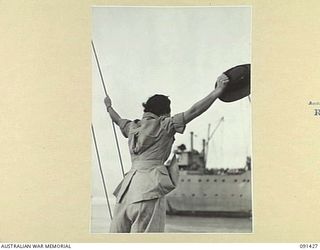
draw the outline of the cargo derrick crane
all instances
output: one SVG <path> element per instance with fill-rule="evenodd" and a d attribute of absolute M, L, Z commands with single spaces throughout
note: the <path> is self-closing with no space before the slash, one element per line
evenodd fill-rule
<path fill-rule="evenodd" d="M 176 148 L 178 149 L 174 151 L 174 155 L 179 155 L 177 159 L 179 167 L 179 169 L 185 170 L 192 171 L 195 173 L 204 173 L 206 168 L 206 164 L 208 155 L 209 143 L 212 138 L 219 127 L 224 120 L 224 117 L 221 117 L 218 122 L 213 131 L 211 133 L 210 130 L 210 123 L 208 126 L 208 135 L 207 142 L 204 138 L 202 141 L 202 151 L 200 154 L 196 149 L 195 151 L 193 146 L 194 135 L 195 137 L 194 132 L 190 132 L 190 150 L 186 152 L 186 145 L 182 144 Z"/>
<path fill-rule="evenodd" d="M 203 140 L 203 145 L 205 145 L 205 147 L 203 147 L 204 162 L 204 166 L 206 169 L 207 161 L 208 154 L 209 148 L 209 143 L 215 133 L 221 124 L 224 120 L 224 117 L 221 117 L 217 124 L 211 134 L 210 131 L 211 124 L 208 125 L 208 134 L 207 141 Z"/>

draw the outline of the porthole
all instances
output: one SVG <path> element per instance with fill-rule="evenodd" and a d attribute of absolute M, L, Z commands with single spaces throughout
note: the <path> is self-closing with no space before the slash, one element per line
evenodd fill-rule
<path fill-rule="evenodd" d="M 188 182 L 191 182 L 191 179 L 188 179 Z"/>
<path fill-rule="evenodd" d="M 196 194 L 192 194 L 193 198 L 195 195 Z"/>
<path fill-rule="evenodd" d="M 216 198 L 218 195 L 219 194 L 215 194 Z"/>
<path fill-rule="evenodd" d="M 203 194 L 203 196 L 207 196 L 207 194 Z"/>
<path fill-rule="evenodd" d="M 249 183 L 250 181 L 248 178 L 247 182 Z"/>
<path fill-rule="evenodd" d="M 242 193 L 241 195 L 240 193 L 240 197 L 243 197 Z"/>
<path fill-rule="evenodd" d="M 184 179 L 181 179 L 181 182 L 184 182 Z"/>
<path fill-rule="evenodd" d="M 214 182 L 217 182 L 217 179 L 214 179 Z"/>
<path fill-rule="evenodd" d="M 245 178 L 244 180 L 243 178 L 243 182 L 246 182 Z"/>
<path fill-rule="evenodd" d="M 225 182 L 225 179 L 222 179 L 222 182 Z"/>
<path fill-rule="evenodd" d="M 201 182 L 203 180 L 199 179 L 198 182 Z"/>
<path fill-rule="evenodd" d="M 239 180 L 235 179 L 234 182 L 237 182 Z"/>
<path fill-rule="evenodd" d="M 209 182 L 211 180 L 208 179 L 205 181 Z"/>

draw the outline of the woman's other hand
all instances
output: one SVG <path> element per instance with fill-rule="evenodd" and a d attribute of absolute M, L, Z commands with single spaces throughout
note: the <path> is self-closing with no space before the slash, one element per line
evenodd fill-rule
<path fill-rule="evenodd" d="M 106 106 L 107 109 L 112 106 L 112 103 L 110 97 L 107 95 L 104 100 L 104 102 Z"/>
<path fill-rule="evenodd" d="M 229 79 L 225 74 L 221 74 L 217 79 L 216 83 L 217 83 L 216 89 L 219 89 L 223 91 L 227 86 L 229 81 Z"/>

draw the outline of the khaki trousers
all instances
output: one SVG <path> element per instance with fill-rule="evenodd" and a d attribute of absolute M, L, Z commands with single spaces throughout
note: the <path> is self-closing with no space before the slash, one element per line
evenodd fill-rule
<path fill-rule="evenodd" d="M 112 220 L 110 228 L 110 233 L 139 233 L 164 232 L 166 211 L 166 205 L 164 196 L 159 198 L 137 202 L 129 204 L 126 203 L 126 194 L 121 203 L 117 203 L 114 210 L 113 220 Z"/>

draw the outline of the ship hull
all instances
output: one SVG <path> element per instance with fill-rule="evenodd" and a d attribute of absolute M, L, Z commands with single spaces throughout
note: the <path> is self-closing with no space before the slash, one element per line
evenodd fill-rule
<path fill-rule="evenodd" d="M 212 214 L 226 216 L 250 216 L 252 210 L 251 187 L 251 171 L 247 171 L 241 174 L 229 175 L 217 175 L 195 174 L 190 174 L 186 171 L 181 171 L 178 182 L 177 188 L 167 195 L 167 214 Z"/>

